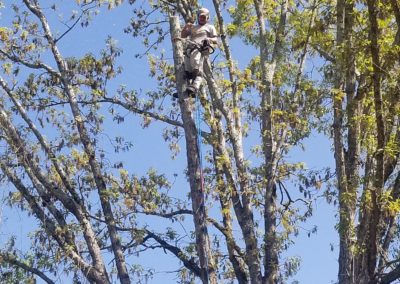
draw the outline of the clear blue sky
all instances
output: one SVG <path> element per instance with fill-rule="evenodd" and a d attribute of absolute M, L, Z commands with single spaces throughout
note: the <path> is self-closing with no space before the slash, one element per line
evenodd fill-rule
<path fill-rule="evenodd" d="M 79 56 L 89 52 L 96 53 L 103 47 L 105 40 L 109 34 L 118 40 L 118 44 L 124 51 L 120 61 L 124 71 L 113 84 L 126 84 L 128 88 L 141 89 L 145 91 L 153 89 L 156 82 L 148 77 L 148 66 L 146 58 L 134 58 L 135 54 L 144 50 L 139 38 L 135 39 L 123 33 L 123 29 L 127 26 L 132 15 L 132 7 L 123 6 L 110 11 L 102 11 L 87 28 L 78 27 L 59 42 L 63 56 Z M 318 228 L 317 234 L 307 238 L 306 230 L 301 230 L 295 244 L 284 255 L 290 255 L 299 256 L 303 259 L 300 271 L 294 278 L 303 284 L 318 284 L 331 283 L 336 279 L 337 269 L 338 241 L 337 232 L 333 229 L 336 222 L 335 209 L 321 199 L 315 203 L 314 215 L 308 223 L 301 225 L 306 229 L 311 229 L 315 224 Z M 184 146 L 181 142 L 182 150 L 176 160 L 171 161 L 167 143 L 162 139 L 161 132 L 164 126 L 160 123 L 156 123 L 145 129 L 141 129 L 138 123 L 140 119 L 129 116 L 128 123 L 117 125 L 108 122 L 106 126 L 113 130 L 115 135 L 128 134 L 134 146 L 128 157 L 124 157 L 125 153 L 115 159 L 126 159 L 126 166 L 131 173 L 143 174 L 151 167 L 157 168 L 173 180 L 173 174 L 178 172 L 178 178 L 171 192 L 177 196 L 186 196 L 189 187 L 182 172 L 186 164 Z M 333 155 L 330 141 L 315 133 L 306 143 L 306 151 L 294 150 L 290 155 L 292 160 L 305 161 L 308 167 L 315 169 L 328 166 L 333 166 Z M 12 232 L 18 236 L 17 245 L 22 250 L 27 247 L 25 236 L 31 226 L 32 222 L 24 213 L 9 209 L 4 204 L 0 213 L 0 244 L 4 243 Z M 152 267 L 161 272 L 172 271 L 178 268 L 176 260 L 160 251 L 155 250 L 131 261 Z M 247 63 L 253 51 L 243 52 L 244 46 L 237 40 L 233 40 L 232 45 L 233 56 L 243 66 Z M 147 283 L 162 284 L 176 282 L 174 273 L 158 273 Z M 152 224 L 159 227 L 161 232 L 166 220 L 159 220 L 153 219 Z M 1 12 L 0 25 L 7 19 L 6 15 L 9 3 Z M 204 6 L 209 6 L 212 12 L 212 1 L 204 1 Z M 60 2 L 65 7 L 71 6 L 68 0 Z M 169 39 L 164 48 L 170 50 Z M 3 188 L 2 194 L 3 198 L 7 191 Z M 329 250 L 332 243 L 335 251 Z M 60 31 L 64 29 L 59 25 Z"/>

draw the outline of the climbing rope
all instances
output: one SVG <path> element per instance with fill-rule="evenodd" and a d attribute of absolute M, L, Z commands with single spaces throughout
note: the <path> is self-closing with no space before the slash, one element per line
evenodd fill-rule
<path fill-rule="evenodd" d="M 200 175 L 200 185 L 201 195 L 200 210 L 203 210 L 203 216 L 206 217 L 205 200 L 204 178 L 203 167 L 203 156 L 202 152 L 201 133 L 201 111 L 200 92 L 196 97 L 196 117 L 197 139 L 197 144 L 199 161 Z M 207 282 L 208 283 L 210 279 L 209 274 L 209 261 L 207 251 L 205 254 L 205 270 Z M 198 47 L 201 53 L 202 49 L 206 46 L 202 46 Z M 203 7 L 203 0 L 201 0 L 201 7 Z M 215 50 L 211 47 L 211 54 Z M 198 9 L 196 9 L 196 16 L 198 12 Z M 201 92 L 201 87 L 200 90 Z"/>
<path fill-rule="evenodd" d="M 204 182 L 203 169 L 202 158 L 203 160 L 202 153 L 201 133 L 201 106 L 199 96 L 200 98 L 200 94 L 199 93 L 196 97 L 196 119 L 197 137 L 198 151 L 199 159 L 200 173 L 201 185 L 201 189 L 204 194 Z"/>

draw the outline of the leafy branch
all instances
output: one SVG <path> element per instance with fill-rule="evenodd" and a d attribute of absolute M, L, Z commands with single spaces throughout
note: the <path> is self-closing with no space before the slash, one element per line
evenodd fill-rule
<path fill-rule="evenodd" d="M 27 262 L 19 260 L 15 255 L 7 252 L 0 251 L 0 262 L 4 262 L 8 263 L 13 266 L 15 266 L 21 268 L 26 271 L 36 275 L 38 276 L 44 281 L 49 284 L 55 284 L 55 282 L 48 277 L 48 276 L 38 269 L 34 267 L 27 264 Z"/>

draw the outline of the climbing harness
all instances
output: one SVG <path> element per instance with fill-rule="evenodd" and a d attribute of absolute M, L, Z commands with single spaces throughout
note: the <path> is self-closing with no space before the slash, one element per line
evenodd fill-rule
<path fill-rule="evenodd" d="M 215 49 L 210 45 L 210 41 L 206 39 L 201 42 L 201 44 L 194 42 L 190 40 L 186 39 L 186 46 L 184 54 L 185 56 L 185 77 L 188 85 L 187 90 L 187 94 L 192 97 L 195 97 L 199 90 L 203 76 L 202 71 L 202 66 L 204 58 L 210 54 L 214 53 Z M 186 67 L 186 64 L 190 64 L 190 67 Z"/>
<path fill-rule="evenodd" d="M 185 50 L 185 56 L 190 57 L 193 51 L 197 50 L 203 54 L 208 54 L 206 55 L 212 54 L 215 52 L 215 48 L 210 44 L 209 40 L 203 40 L 201 44 L 195 42 L 188 39 L 184 39 L 185 42 L 186 40 L 187 46 Z"/>
<path fill-rule="evenodd" d="M 212 46 L 208 40 L 203 40 L 202 43 L 203 44 L 199 44 L 186 38 L 178 38 L 183 41 L 184 41 L 186 46 L 184 50 L 184 55 L 186 58 L 190 58 L 192 53 L 197 50 L 203 55 L 201 56 L 213 54 L 215 52 L 215 48 Z M 192 72 L 186 71 L 184 71 L 184 77 L 188 86 L 189 91 L 188 95 L 193 98 L 197 96 L 194 94 L 196 94 L 198 90 L 192 87 L 192 84 L 194 80 L 195 80 L 197 76 L 202 76 L 202 75 L 198 69 L 193 69 Z M 178 97 L 178 93 L 174 93 L 173 96 L 176 100 Z"/>

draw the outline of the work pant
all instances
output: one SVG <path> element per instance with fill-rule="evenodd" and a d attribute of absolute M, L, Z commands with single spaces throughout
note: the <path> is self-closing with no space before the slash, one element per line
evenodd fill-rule
<path fill-rule="evenodd" d="M 190 49 L 188 50 L 187 51 L 184 59 L 184 63 L 185 71 L 189 73 L 194 75 L 196 77 L 192 77 L 193 81 L 192 80 L 191 86 L 195 88 L 197 90 L 199 90 L 203 80 L 203 67 L 204 57 L 202 53 L 196 48 L 194 48 L 190 53 Z"/>

